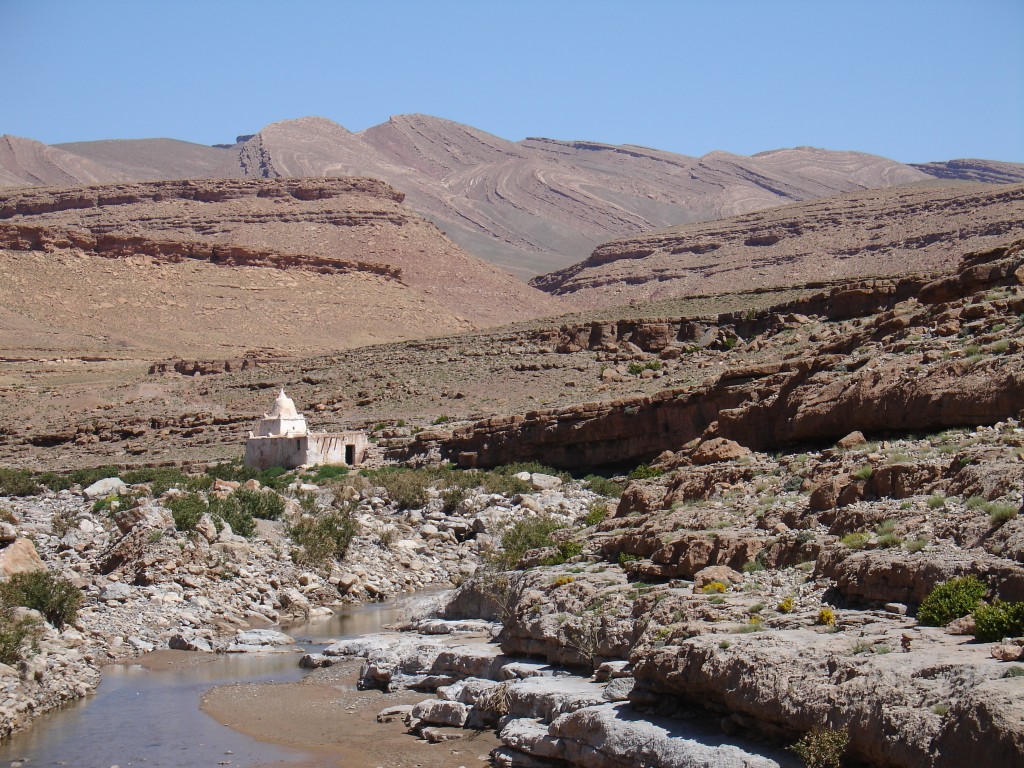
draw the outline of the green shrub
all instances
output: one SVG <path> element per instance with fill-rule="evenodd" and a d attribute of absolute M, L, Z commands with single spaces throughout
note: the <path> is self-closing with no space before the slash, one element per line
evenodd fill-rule
<path fill-rule="evenodd" d="M 433 425 L 439 425 L 453 421 L 453 417 L 446 415 L 440 415 L 434 419 L 431 423 Z"/>
<path fill-rule="evenodd" d="M 797 474 L 791 477 L 784 483 L 783 488 L 787 493 L 797 493 L 801 491 L 803 486 L 803 478 Z"/>
<path fill-rule="evenodd" d="M 631 479 L 647 479 L 659 477 L 663 474 L 663 469 L 652 467 L 642 463 L 629 473 L 628 477 Z"/>
<path fill-rule="evenodd" d="M 929 509 L 938 510 L 946 507 L 946 498 L 938 493 L 930 497 L 927 501 L 927 505 Z"/>
<path fill-rule="evenodd" d="M 54 627 L 63 628 L 65 624 L 74 622 L 82 602 L 82 594 L 69 580 L 46 571 L 33 571 L 14 574 L 5 582 L 0 585 L 0 604 L 7 606 L 22 606 L 39 611 Z"/>
<path fill-rule="evenodd" d="M 492 557 L 494 565 L 503 570 L 513 569 L 528 551 L 535 549 L 556 546 L 552 536 L 555 531 L 565 528 L 565 524 L 547 514 L 539 516 L 519 519 L 504 529 L 501 536 L 502 550 Z"/>
<path fill-rule="evenodd" d="M 598 502 L 591 505 L 588 510 L 587 514 L 583 519 L 584 526 L 593 526 L 598 524 L 607 518 L 608 514 L 608 509 L 605 504 Z"/>
<path fill-rule="evenodd" d="M 591 474 L 585 477 L 584 481 L 593 492 L 606 497 L 615 498 L 621 497 L 623 490 L 623 486 L 616 482 L 600 475 Z"/>
<path fill-rule="evenodd" d="M 545 565 L 559 565 L 581 554 L 584 550 L 584 546 L 582 542 L 574 541 L 565 541 L 556 545 L 557 553 L 545 560 Z"/>
<path fill-rule="evenodd" d="M 340 560 L 344 555 L 352 539 L 358 533 L 358 524 L 348 508 L 337 510 L 328 510 L 317 516 L 304 516 L 288 527 L 288 534 L 298 548 L 292 551 L 292 560 L 301 565 L 324 566 L 331 561 Z"/>
<path fill-rule="evenodd" d="M 350 470 L 347 466 L 339 465 L 318 465 L 304 475 L 304 478 L 310 482 L 317 484 L 323 484 L 347 476 Z"/>
<path fill-rule="evenodd" d="M 0 468 L 0 495 L 11 496 L 29 496 L 38 494 L 40 489 L 31 472 L 24 470 L 16 469 Z"/>
<path fill-rule="evenodd" d="M 145 468 L 126 471 L 119 476 L 127 484 L 131 485 L 145 483 L 151 486 L 154 497 L 158 497 L 171 488 L 186 490 L 188 485 L 188 477 L 180 469 L 173 467 L 163 467 L 159 468 Z"/>
<path fill-rule="evenodd" d="M 747 562 L 742 567 L 742 571 L 748 574 L 762 571 L 766 568 L 761 561 L 756 559 Z"/>
<path fill-rule="evenodd" d="M 861 549 L 867 544 L 870 539 L 869 534 L 862 532 L 856 532 L 847 535 L 841 540 L 841 544 L 851 549 Z"/>
<path fill-rule="evenodd" d="M 916 538 L 905 542 L 904 546 L 907 551 L 911 553 L 915 553 L 921 551 L 927 547 L 928 543 L 927 539 L 921 538 Z"/>
<path fill-rule="evenodd" d="M 24 616 L 20 618 L 15 618 L 13 606 L 0 605 L 0 663 L 17 668 L 19 663 L 38 652 L 38 644 L 43 632 L 40 622 L 32 616 Z"/>
<path fill-rule="evenodd" d="M 976 627 L 975 638 L 982 642 L 995 642 L 1007 637 L 1015 637 L 1024 634 L 1024 602 L 1008 603 L 996 600 L 992 605 L 980 605 L 974 610 L 973 615 Z"/>
<path fill-rule="evenodd" d="M 242 510 L 253 518 L 268 520 L 279 520 L 283 514 L 285 507 L 285 500 L 274 491 L 247 490 L 243 488 L 237 490 L 231 494 L 231 498 L 236 499 Z"/>
<path fill-rule="evenodd" d="M 399 510 L 414 509 L 425 507 L 429 499 L 426 489 L 436 482 L 436 478 L 429 470 L 392 467 L 387 467 L 382 469 L 365 472 L 366 476 L 375 484 L 384 488 L 390 500 L 398 505 Z"/>
<path fill-rule="evenodd" d="M 166 507 L 170 510 L 177 530 L 184 532 L 192 531 L 203 515 L 207 512 L 208 506 L 205 500 L 198 493 L 189 493 L 169 499 L 165 502 Z"/>
<path fill-rule="evenodd" d="M 956 619 L 971 613 L 978 605 L 986 591 L 987 586 L 973 574 L 943 582 L 935 586 L 919 607 L 917 617 L 919 623 L 926 626 L 943 626 Z"/>
<path fill-rule="evenodd" d="M 1000 527 L 1017 516 L 1018 511 L 1015 506 L 1008 504 L 998 504 L 994 503 L 986 506 L 986 510 L 989 515 L 990 523 L 995 527 Z"/>
<path fill-rule="evenodd" d="M 620 552 L 617 559 L 619 565 L 623 565 L 629 562 L 635 562 L 640 559 L 639 555 L 632 553 Z"/>
<path fill-rule="evenodd" d="M 240 497 L 241 491 L 237 491 L 223 498 L 210 497 L 207 510 L 213 519 L 216 526 L 220 529 L 225 521 L 229 525 L 233 533 L 250 539 L 256 532 L 255 522 L 251 509 L 247 508 Z"/>
<path fill-rule="evenodd" d="M 811 731 L 789 748 L 801 757 L 808 768 L 840 768 L 843 756 L 849 742 L 849 734 L 844 730 L 825 728 L 819 728 Z"/>
<path fill-rule="evenodd" d="M 853 476 L 859 479 L 864 480 L 868 480 L 872 477 L 873 473 L 873 467 L 870 465 L 865 465 L 856 470 L 853 474 Z"/>
<path fill-rule="evenodd" d="M 1024 677 L 1024 666 L 1015 666 L 1017 665 L 1009 667 L 1003 675 L 1004 678 L 1009 678 Z"/>

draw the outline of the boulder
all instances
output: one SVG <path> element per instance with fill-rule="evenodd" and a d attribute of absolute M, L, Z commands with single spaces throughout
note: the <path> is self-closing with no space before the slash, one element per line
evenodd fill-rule
<path fill-rule="evenodd" d="M 837 441 L 836 446 L 844 450 L 848 450 L 866 444 L 866 439 L 862 432 L 858 431 L 853 431 Z"/>
<path fill-rule="evenodd" d="M 732 440 L 716 437 L 699 444 L 690 457 L 695 464 L 704 465 L 729 461 L 751 454 L 750 449 Z"/>
<path fill-rule="evenodd" d="M 25 538 L 19 538 L 0 551 L 0 579 L 5 579 L 15 574 L 36 571 L 45 571 L 46 567 L 36 550 L 32 540 Z"/>
<path fill-rule="evenodd" d="M 554 490 L 562 487 L 562 480 L 558 477 L 542 473 L 531 473 L 529 480 L 535 490 Z"/>
<path fill-rule="evenodd" d="M 209 640 L 191 631 L 186 631 L 171 636 L 168 641 L 168 646 L 172 649 L 196 652 L 213 653 L 214 650 Z"/>
<path fill-rule="evenodd" d="M 84 489 L 83 494 L 87 499 L 93 499 L 102 498 L 113 495 L 120 495 L 127 492 L 128 487 L 119 477 L 111 477 L 99 480 Z"/>

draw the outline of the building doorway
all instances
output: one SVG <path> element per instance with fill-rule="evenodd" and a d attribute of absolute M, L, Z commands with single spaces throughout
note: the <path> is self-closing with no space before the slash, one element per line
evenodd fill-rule
<path fill-rule="evenodd" d="M 346 465 L 350 466 L 354 466 L 355 462 L 355 445 L 347 444 L 345 447 L 345 461 Z"/>

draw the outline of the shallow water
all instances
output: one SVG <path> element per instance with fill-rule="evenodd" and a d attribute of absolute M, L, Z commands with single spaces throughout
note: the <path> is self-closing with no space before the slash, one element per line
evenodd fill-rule
<path fill-rule="evenodd" d="M 206 768 L 220 764 L 236 766 L 287 765 L 309 758 L 305 754 L 259 742 L 221 725 L 199 710 L 202 693 L 216 686 L 236 682 L 294 682 L 310 672 L 298 668 L 299 653 L 218 655 L 207 662 L 172 670 L 148 670 L 137 664 L 105 667 L 97 694 L 37 719 L 30 728 L 0 743 L 0 767 L 22 759 L 26 768 L 69 766 L 76 768 L 102 768 L 138 766 L 157 768 Z M 286 629 L 296 639 L 298 646 L 309 651 L 319 650 L 330 640 L 376 632 L 401 618 L 407 600 L 355 606 L 329 617 Z"/>

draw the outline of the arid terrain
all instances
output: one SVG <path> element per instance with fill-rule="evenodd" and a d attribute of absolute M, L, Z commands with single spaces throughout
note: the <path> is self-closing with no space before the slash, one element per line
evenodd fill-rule
<path fill-rule="evenodd" d="M 1024 234 L 1024 185 L 957 184 L 901 187 L 846 194 L 821 200 L 789 205 L 705 223 L 683 225 L 603 244 L 589 258 L 569 268 L 532 279 L 531 285 L 590 307 L 689 295 L 794 285 L 862 276 L 883 276 L 951 268 L 963 254 L 1001 243 Z"/>
<path fill-rule="evenodd" d="M 0 298 L 0 762 L 44 763 L 20 736 L 41 714 L 94 694 L 105 664 L 142 658 L 142 668 L 250 670 L 240 679 L 210 671 L 202 705 L 219 730 L 276 749 L 298 750 L 310 767 L 355 759 L 374 765 L 464 765 L 482 760 L 507 768 L 630 767 L 810 768 L 1024 766 L 1024 187 L 1014 164 L 959 160 L 912 167 L 871 156 L 806 149 L 692 159 L 646 149 L 533 139 L 514 143 L 437 119 L 410 115 L 355 135 L 319 117 L 279 123 L 222 148 L 155 140 L 50 146 L 4 137 L 0 145 Z M 259 470 L 241 465 L 244 439 L 283 387 L 314 430 L 366 429 L 371 445 L 365 466 Z M 398 623 L 370 620 L 342 637 L 306 629 L 338 608 L 427 591 Z M 564 266 L 527 284 L 491 262 L 512 264 L 521 276 Z M 117 763 L 142 762 L 150 743 L 131 745 Z"/>
<path fill-rule="evenodd" d="M 704 221 L 852 191 L 927 182 L 936 178 L 1005 183 L 1024 182 L 1024 165 L 980 160 L 957 160 L 913 166 L 862 153 L 830 151 L 808 147 L 768 151 L 747 157 L 719 151 L 695 158 L 639 146 L 533 138 L 512 142 L 466 125 L 426 115 L 400 115 L 356 134 L 325 118 L 308 117 L 274 123 L 232 145 L 210 147 L 167 139 L 111 140 L 48 146 L 24 137 L 0 137 L 0 186 L 85 184 L 188 178 L 362 176 L 382 179 L 406 195 L 407 205 L 436 224 L 463 249 L 525 278 L 567 267 L 587 257 L 600 242 L 675 225 Z"/>

